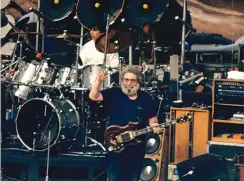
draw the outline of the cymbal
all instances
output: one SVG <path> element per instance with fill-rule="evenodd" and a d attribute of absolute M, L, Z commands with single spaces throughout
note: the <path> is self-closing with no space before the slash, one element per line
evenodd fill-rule
<path fill-rule="evenodd" d="M 63 39 L 76 38 L 80 38 L 83 36 L 72 34 L 62 33 L 64 34 L 59 34 L 47 35 L 47 37 L 54 37 L 59 39 Z"/>
<path fill-rule="evenodd" d="M 44 33 L 36 32 L 12 32 L 14 33 L 10 33 L 10 35 L 41 35 Z"/>
<path fill-rule="evenodd" d="M 132 31 L 131 33 L 130 31 L 124 32 L 120 30 L 114 29 L 108 33 L 108 40 L 107 53 L 117 53 L 123 51 L 124 51 L 129 48 L 130 44 L 131 45 L 133 41 Z M 95 45 L 97 50 L 103 53 L 105 52 L 105 46 L 106 38 L 106 34 L 104 33 L 97 39 Z"/>

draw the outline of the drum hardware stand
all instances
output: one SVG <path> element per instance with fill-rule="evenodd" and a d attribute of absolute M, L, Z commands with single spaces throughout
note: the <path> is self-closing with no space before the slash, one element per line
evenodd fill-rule
<path fill-rule="evenodd" d="M 89 128 L 89 127 L 91 123 L 91 116 L 90 107 L 87 102 L 85 105 L 85 111 L 87 115 L 86 117 L 87 119 L 86 124 L 82 125 L 84 126 L 84 132 L 85 130 L 84 135 L 84 145 L 85 147 L 89 145 L 87 143 L 88 135 L 89 133 L 90 135 L 91 131 Z"/>
<path fill-rule="evenodd" d="M 119 84 L 121 84 L 121 74 L 123 65 L 125 65 L 125 58 L 123 57 L 119 57 L 120 64 L 119 67 Z"/>
<path fill-rule="evenodd" d="M 36 141 L 36 134 L 38 133 L 34 132 L 33 133 L 33 149 L 32 147 L 33 153 L 35 151 Z"/>
<path fill-rule="evenodd" d="M 108 45 L 108 38 L 109 24 L 109 19 L 110 17 L 108 12 L 107 14 L 106 25 L 105 40 L 104 56 L 104 57 L 102 70 L 103 69 L 106 70 L 106 60 Z M 103 91 L 105 89 L 105 85 L 103 80 Z"/>
<path fill-rule="evenodd" d="M 187 35 L 188 37 L 189 32 L 191 31 L 195 32 L 197 31 L 193 28 L 187 23 L 186 22 L 187 5 L 187 0 L 183 0 L 183 17 L 182 21 L 181 18 L 177 17 L 174 18 L 177 20 L 179 19 L 182 23 L 182 30 L 181 47 L 181 58 L 180 65 L 182 66 L 182 70 L 183 72 L 183 67 L 185 56 L 185 39 Z M 179 88 L 179 78 L 177 78 L 177 93 L 178 91 L 177 95 L 177 99 L 179 100 L 174 101 L 173 100 L 174 104 L 178 105 L 179 103 L 179 105 L 183 104 L 183 95 L 182 95 L 183 93 L 181 88 Z M 186 36 L 186 24 L 188 26 L 189 30 Z"/>
<path fill-rule="evenodd" d="M 51 132 L 49 129 L 48 134 L 48 146 L 47 159 L 46 174 L 45 181 L 48 181 L 49 179 L 49 169 L 50 155 L 50 148 L 51 136 Z"/>
<path fill-rule="evenodd" d="M 153 78 L 155 82 L 156 80 L 156 42 L 155 39 L 152 43 L 151 41 L 152 45 L 153 53 L 152 52 L 153 66 Z"/>

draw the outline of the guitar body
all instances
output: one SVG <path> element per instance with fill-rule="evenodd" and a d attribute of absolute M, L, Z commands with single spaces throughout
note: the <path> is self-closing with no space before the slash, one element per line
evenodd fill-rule
<path fill-rule="evenodd" d="M 128 125 L 124 126 L 113 125 L 108 127 L 105 131 L 104 136 L 104 144 L 107 149 L 109 152 L 114 151 L 112 152 L 120 153 L 124 150 L 130 145 L 134 145 L 140 143 L 141 141 L 137 139 L 137 137 L 154 131 L 154 127 L 149 127 L 138 130 L 137 129 L 139 122 L 129 122 Z M 176 118 L 177 119 L 170 122 L 161 123 L 156 127 L 160 128 L 164 128 L 176 123 L 182 123 L 188 121 L 190 121 L 192 117 L 191 113 L 187 113 L 187 114 L 180 117 Z"/>
<path fill-rule="evenodd" d="M 139 143 L 140 143 L 140 141 L 134 138 L 133 135 L 133 131 L 137 130 L 138 122 L 129 122 L 128 125 L 124 126 L 113 125 L 108 127 L 105 131 L 104 136 L 104 144 L 108 151 L 112 151 L 118 153 L 120 153 L 129 146 L 131 145 L 135 145 Z"/>

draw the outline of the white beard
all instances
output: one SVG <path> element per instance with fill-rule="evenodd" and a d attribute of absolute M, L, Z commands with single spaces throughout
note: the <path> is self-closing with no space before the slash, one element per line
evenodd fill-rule
<path fill-rule="evenodd" d="M 136 94 L 139 89 L 140 85 L 139 87 L 139 83 L 136 84 L 136 85 L 131 88 L 127 88 L 124 84 L 121 84 L 121 88 L 123 93 L 129 96 L 131 96 L 135 94 Z"/>

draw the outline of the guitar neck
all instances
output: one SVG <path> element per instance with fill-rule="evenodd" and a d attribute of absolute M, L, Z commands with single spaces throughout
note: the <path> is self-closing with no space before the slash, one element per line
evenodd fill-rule
<path fill-rule="evenodd" d="M 138 130 L 134 132 L 135 136 L 140 136 L 148 133 L 153 132 L 153 127 L 146 127 L 148 128 L 143 128 L 145 129 Z M 158 125 L 159 128 L 164 128 L 176 123 L 176 121 L 171 121 L 173 122 L 169 122 L 163 123 Z"/>
<path fill-rule="evenodd" d="M 189 113 L 187 114 L 177 118 L 176 119 L 169 122 L 162 123 L 157 126 L 160 128 L 165 128 L 169 126 L 177 123 L 181 123 L 191 120 L 191 114 Z M 140 136 L 148 133 L 153 132 L 153 127 L 146 127 L 148 128 L 141 129 L 134 132 L 135 137 L 136 136 Z"/>

